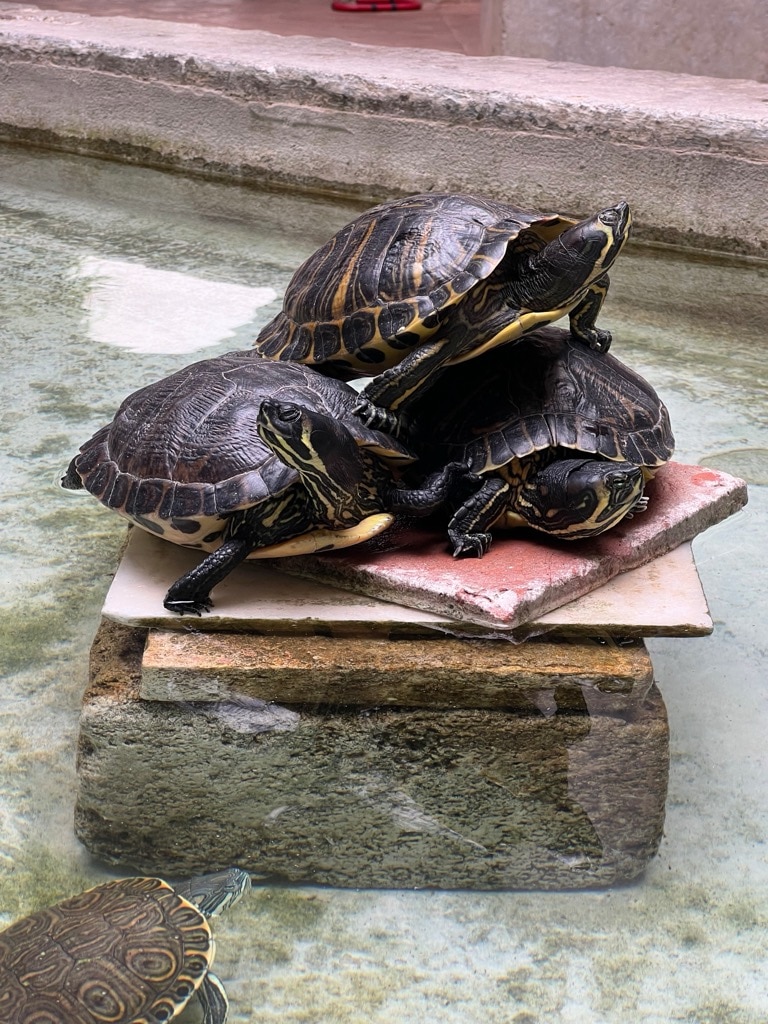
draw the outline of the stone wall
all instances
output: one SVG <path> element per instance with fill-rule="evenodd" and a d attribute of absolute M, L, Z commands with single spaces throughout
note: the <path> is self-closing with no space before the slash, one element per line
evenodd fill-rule
<path fill-rule="evenodd" d="M 762 0 L 729 0 L 728 4 L 712 0 L 616 0 L 482 0 L 482 33 L 485 52 L 598 66 L 654 70 L 703 76 L 768 81 L 768 5 Z"/>

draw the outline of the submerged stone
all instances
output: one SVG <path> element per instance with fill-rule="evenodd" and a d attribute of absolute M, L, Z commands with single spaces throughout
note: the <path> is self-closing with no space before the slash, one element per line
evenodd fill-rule
<path fill-rule="evenodd" d="M 520 646 L 473 640 L 420 640 L 421 659 L 397 648 L 409 641 L 379 641 L 380 650 L 363 640 L 305 638 L 303 650 L 294 637 L 282 654 L 263 637 L 218 638 L 235 644 L 222 674 L 240 682 L 253 672 L 252 692 L 222 702 L 258 709 L 258 729 L 243 731 L 242 719 L 221 713 L 221 693 L 211 701 L 143 700 L 140 695 L 146 631 L 104 621 L 92 648 L 92 680 L 84 701 L 79 746 L 78 835 L 92 853 L 106 860 L 175 875 L 235 862 L 261 879 L 355 887 L 580 888 L 626 882 L 641 872 L 661 842 L 668 769 L 668 735 L 665 709 L 641 640 L 616 648 L 599 644 L 532 641 Z M 286 689 L 282 702 L 268 686 L 269 678 Z M 297 675 L 291 686 L 284 662 L 292 657 Z M 384 688 L 379 674 L 389 661 Z"/>

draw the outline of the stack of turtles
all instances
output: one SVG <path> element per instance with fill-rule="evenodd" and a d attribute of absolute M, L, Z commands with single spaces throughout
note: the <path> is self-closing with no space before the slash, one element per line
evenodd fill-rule
<path fill-rule="evenodd" d="M 484 554 L 493 524 L 526 525 L 567 539 L 596 535 L 643 506 L 643 483 L 671 454 L 672 438 L 665 409 L 650 385 L 606 354 L 612 337 L 594 324 L 608 288 L 608 272 L 627 239 L 632 219 L 626 202 L 618 203 L 581 222 L 472 196 L 436 193 L 409 197 L 379 205 L 346 225 L 297 270 L 286 291 L 283 309 L 260 333 L 253 350 L 204 360 L 127 397 L 114 419 L 81 448 L 62 481 L 67 488 L 84 488 L 137 525 L 171 541 L 208 552 L 199 565 L 173 584 L 164 600 L 168 609 L 199 614 L 211 607 L 210 590 L 246 557 L 292 555 L 358 544 L 387 528 L 398 513 L 423 517 L 444 506 L 451 510 L 449 533 L 456 556 Z M 359 395 L 346 380 L 375 374 Z M 567 314 L 570 331 L 544 328 Z"/>

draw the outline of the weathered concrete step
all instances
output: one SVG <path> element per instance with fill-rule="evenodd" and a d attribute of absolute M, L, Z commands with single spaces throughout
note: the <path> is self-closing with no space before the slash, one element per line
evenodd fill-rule
<path fill-rule="evenodd" d="M 197 629 L 289 634 L 320 633 L 324 635 L 382 637 L 453 635 L 478 632 L 477 628 L 442 615 L 411 608 L 275 571 L 250 561 L 232 572 L 215 590 L 214 610 L 194 622 Z M 688 542 L 650 563 L 619 575 L 593 592 L 541 616 L 521 629 L 524 635 L 707 636 L 714 627 Z M 168 543 L 139 529 L 132 530 L 105 601 L 102 614 L 118 622 L 137 627 L 188 630 L 190 619 L 165 610 L 162 601 L 172 582 L 198 564 L 199 554 Z"/>
<path fill-rule="evenodd" d="M 0 37 L 0 134 L 4 137 L 174 168 L 369 198 L 425 191 L 471 191 L 529 206 L 586 215 L 625 195 L 633 204 L 637 237 L 763 256 L 768 248 L 768 218 L 762 198 L 768 189 L 768 136 L 765 125 L 766 84 L 504 57 L 470 57 L 428 51 L 415 60 L 411 51 L 202 26 L 58 13 L 23 6 L 4 12 Z"/>
<path fill-rule="evenodd" d="M 664 702 L 650 679 L 650 659 L 639 641 L 617 686 L 631 690 L 619 708 L 620 695 L 576 685 L 579 674 L 587 679 L 604 652 L 576 643 L 568 666 L 560 645 L 526 644 L 544 656 L 546 687 L 528 689 L 524 678 L 512 707 L 393 707 L 325 702 L 327 691 L 311 702 L 277 704 L 247 696 L 214 701 L 169 703 L 140 699 L 144 631 L 104 621 L 92 648 L 92 681 L 84 700 L 79 747 L 78 836 L 96 856 L 143 870 L 181 875 L 236 862 L 263 879 L 369 887 L 578 888 L 625 882 L 641 872 L 661 841 L 668 768 L 668 736 Z M 506 649 L 512 658 L 508 688 L 515 687 L 515 648 L 486 641 L 496 651 Z M 483 641 L 444 641 L 472 649 Z M 340 646 L 337 662 L 341 665 L 346 641 L 326 641 Z"/>

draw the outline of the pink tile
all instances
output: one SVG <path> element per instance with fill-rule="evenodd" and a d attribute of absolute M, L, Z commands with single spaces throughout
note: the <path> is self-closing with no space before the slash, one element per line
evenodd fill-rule
<path fill-rule="evenodd" d="M 498 628 L 513 628 L 596 589 L 618 573 L 643 565 L 738 511 L 747 501 L 746 483 L 734 477 L 706 468 L 673 462 L 662 468 L 646 490 L 650 499 L 648 510 L 591 541 L 557 543 L 529 534 L 498 533 L 488 554 L 482 559 L 452 559 L 444 536 L 413 531 L 398 538 L 398 548 L 372 552 L 361 547 L 332 553 L 269 561 L 271 567 L 416 608 Z"/>

